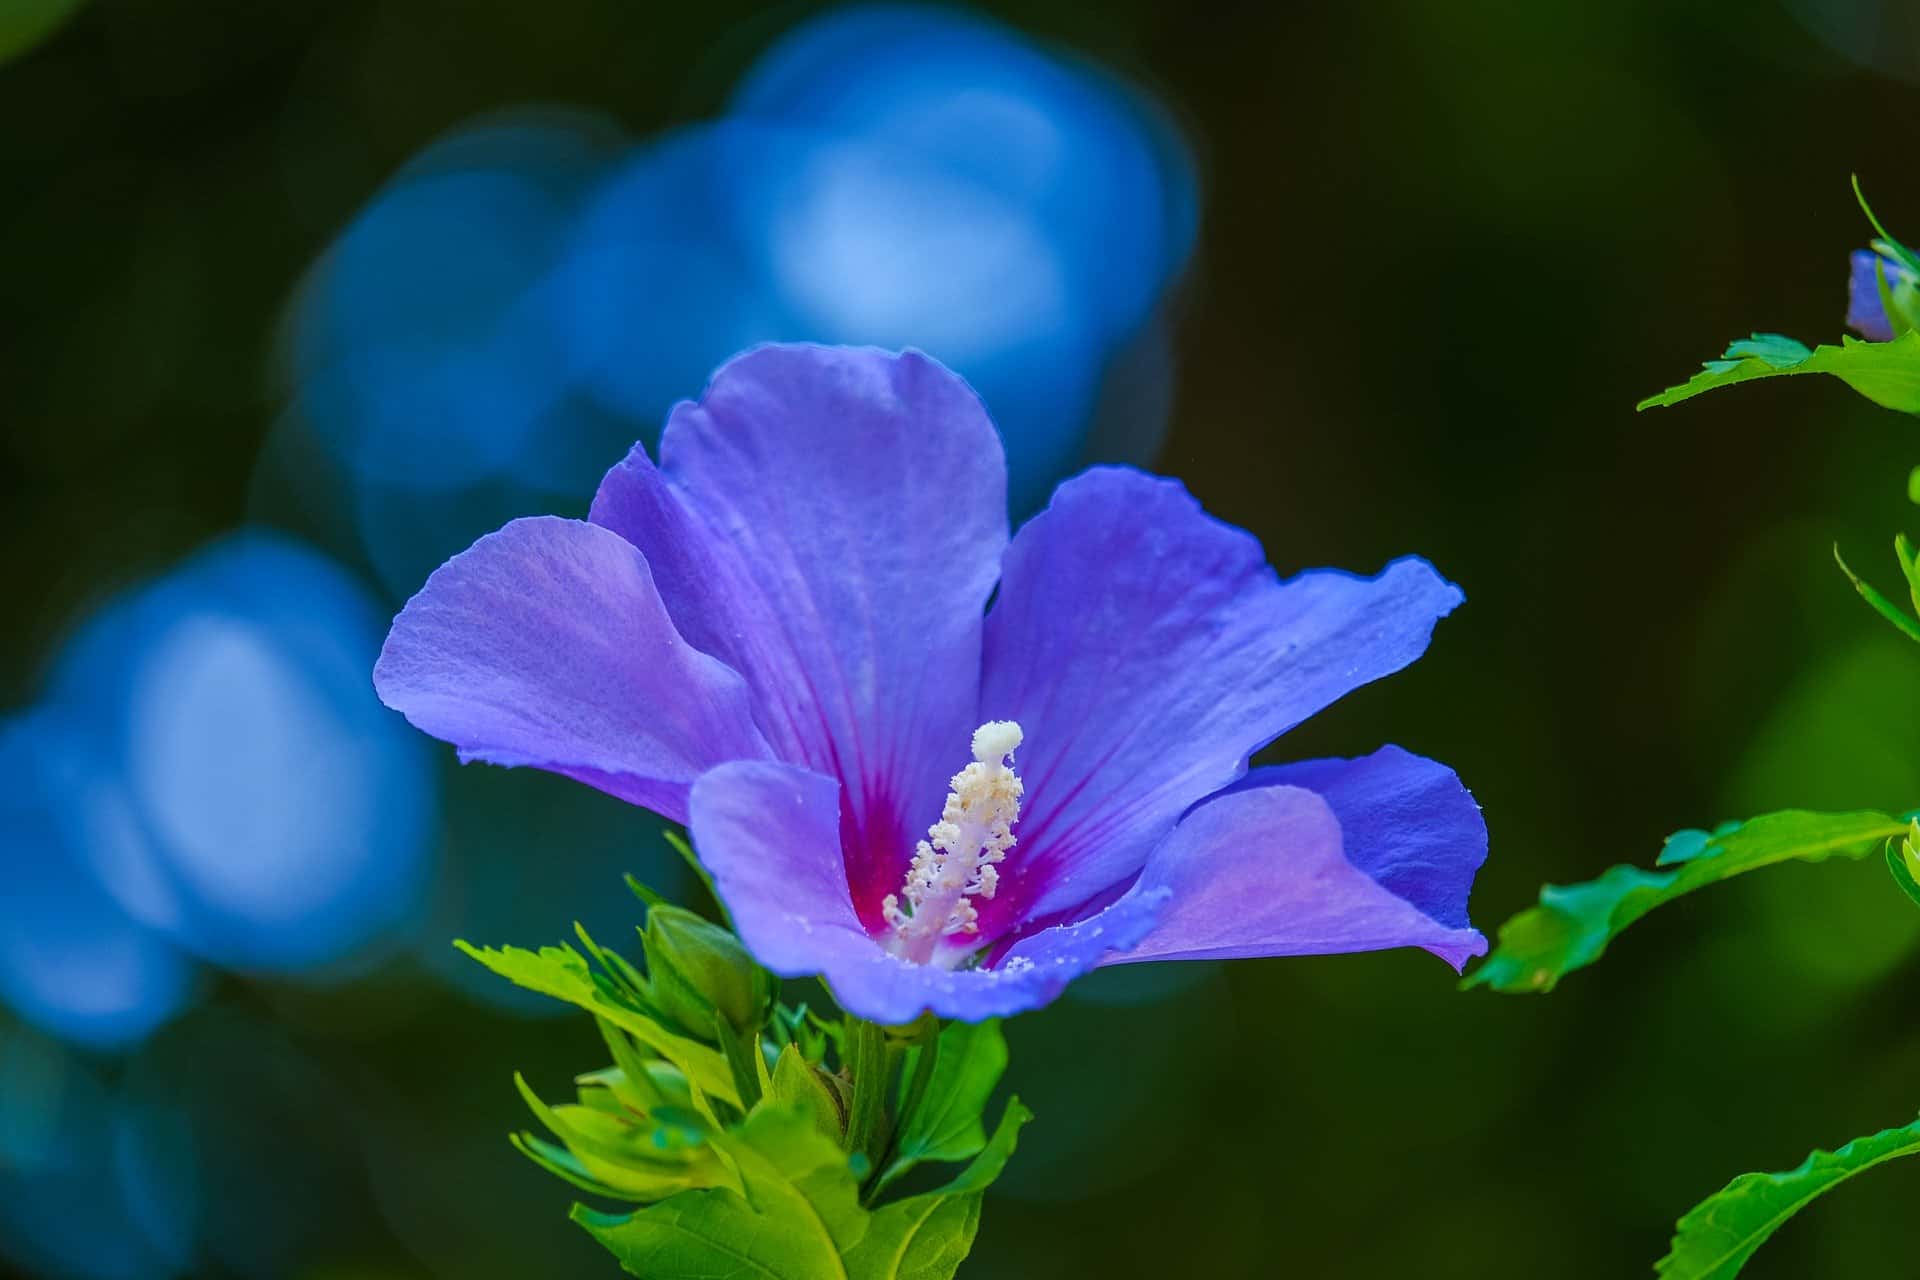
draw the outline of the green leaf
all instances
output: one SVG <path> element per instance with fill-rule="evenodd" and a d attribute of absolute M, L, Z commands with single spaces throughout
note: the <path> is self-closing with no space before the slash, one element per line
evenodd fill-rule
<path fill-rule="evenodd" d="M 1671 869 L 1651 871 L 1625 865 L 1612 867 L 1595 880 L 1568 886 L 1548 885 L 1541 891 L 1539 904 L 1518 914 L 1500 928 L 1496 949 L 1462 983 L 1463 988 L 1487 986 L 1501 992 L 1547 992 L 1566 974 L 1595 962 L 1618 934 L 1653 909 L 1700 888 L 1752 870 L 1790 860 L 1817 861 L 1836 856 L 1859 858 L 1906 828 L 1906 821 L 1875 812 L 1825 814 L 1802 811 L 1784 811 L 1721 827 L 1711 834 L 1681 832 L 1670 840 L 1662 861 Z"/>
<path fill-rule="evenodd" d="M 482 948 L 457 940 L 455 946 L 499 975 L 523 987 L 572 1004 L 614 1024 L 639 1043 L 678 1066 L 695 1090 L 738 1108 L 740 1102 L 729 1063 L 718 1050 L 676 1033 L 615 995 L 612 983 L 598 983 L 583 957 L 570 946 L 546 947 L 534 952 L 515 947 Z"/>
<path fill-rule="evenodd" d="M 953 1275 L 970 1250 L 977 1229 L 985 1190 L 997 1178 L 1014 1151 L 1019 1131 L 1033 1116 L 1016 1098 L 1009 1101 L 992 1138 L 965 1170 L 938 1190 L 898 1201 L 873 1213 L 870 1228 L 847 1257 L 849 1275 L 856 1280 L 945 1280 Z"/>
<path fill-rule="evenodd" d="M 1916 820 L 1910 827 L 1905 839 L 1887 841 L 1885 856 L 1890 874 L 1895 883 L 1916 905 L 1920 905 L 1920 820 Z"/>
<path fill-rule="evenodd" d="M 1906 1126 L 1855 1139 L 1833 1152 L 1815 1151 L 1796 1169 L 1782 1173 L 1750 1173 L 1741 1175 L 1679 1219 L 1669 1253 L 1655 1265 L 1663 1280 L 1728 1280 L 1739 1272 L 1752 1255 L 1784 1222 L 1811 1201 L 1846 1179 L 1885 1161 L 1920 1152 L 1920 1120 Z"/>
<path fill-rule="evenodd" d="M 714 1138 L 740 1171 L 741 1191 L 724 1188 L 680 1194 L 622 1218 L 575 1206 L 572 1216 L 618 1259 L 627 1272 L 642 1277 L 715 1276 L 763 1277 L 767 1280 L 852 1280 L 842 1258 L 868 1227 L 846 1153 L 820 1133 L 804 1105 L 759 1107 L 735 1133 Z"/>
<path fill-rule="evenodd" d="M 719 1276 L 773 1280 L 949 1280 L 972 1246 L 985 1190 L 1000 1174 L 1030 1113 L 1014 1099 L 991 1140 L 969 1167 L 942 1188 L 870 1211 L 859 1206 L 857 1181 L 847 1154 L 819 1131 L 807 1105 L 763 1104 L 736 1131 L 713 1139 L 738 1168 L 741 1187 L 686 1192 L 627 1215 L 605 1214 L 577 1205 L 572 1214 L 631 1274 L 644 1277 Z"/>
<path fill-rule="evenodd" d="M 82 0 L 8 0 L 0 6 L 0 63 L 26 52 L 50 36 L 79 6 Z"/>
<path fill-rule="evenodd" d="M 1870 584 L 1854 573 L 1844 560 L 1836 543 L 1833 554 L 1836 563 L 1852 584 L 1857 592 L 1871 607 L 1910 639 L 1920 642 L 1920 622 L 1902 610 Z M 1906 563 L 1903 557 L 1903 570 Z"/>
<path fill-rule="evenodd" d="M 1848 336 L 1838 345 L 1823 345 L 1811 349 L 1792 339 L 1774 334 L 1758 334 L 1730 345 L 1722 359 L 1709 362 L 1689 380 L 1639 402 L 1638 409 L 1670 406 L 1707 391 L 1756 379 L 1790 374 L 1823 373 L 1838 377 L 1860 394 L 1886 407 L 1909 413 L 1920 413 L 1920 332 L 1908 332 L 1888 342 L 1871 342 Z"/>
<path fill-rule="evenodd" d="M 690 1188 L 714 1186 L 727 1180 L 727 1172 L 704 1143 L 703 1135 L 669 1121 L 606 1112 L 586 1105 L 548 1106 L 517 1073 L 514 1082 L 531 1111 L 565 1147 L 566 1160 L 559 1159 L 551 1146 L 527 1135 L 519 1135 L 514 1144 L 532 1159 L 580 1186 L 582 1177 L 609 1189 L 602 1193 L 638 1201 L 655 1201 Z M 566 1169 L 576 1170 L 580 1177 L 571 1176 Z"/>
<path fill-rule="evenodd" d="M 1007 1047 L 997 1019 L 974 1024 L 959 1022 L 947 1024 L 933 1045 L 913 1050 L 907 1068 L 916 1079 L 898 1121 L 891 1156 L 876 1185 L 876 1195 L 922 1161 L 952 1162 L 968 1159 L 983 1149 L 987 1140 L 982 1114 L 1009 1061 Z M 921 1068 L 931 1061 L 923 1078 Z"/>

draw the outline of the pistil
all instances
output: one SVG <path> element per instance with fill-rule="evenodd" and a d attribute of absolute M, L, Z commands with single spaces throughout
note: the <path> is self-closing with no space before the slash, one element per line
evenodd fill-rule
<path fill-rule="evenodd" d="M 893 934 L 888 946 L 898 957 L 917 963 L 952 963 L 968 949 L 941 946 L 947 938 L 978 933 L 978 912 L 972 899 L 992 899 L 998 886 L 998 865 L 1015 842 L 1012 827 L 1017 820 L 1023 784 L 1012 768 L 1012 756 L 1024 737 L 1018 723 L 994 721 L 981 725 L 971 738 L 974 761 L 952 777 L 940 820 L 928 829 L 928 839 L 919 842 L 901 894 L 885 897 L 882 910 Z"/>

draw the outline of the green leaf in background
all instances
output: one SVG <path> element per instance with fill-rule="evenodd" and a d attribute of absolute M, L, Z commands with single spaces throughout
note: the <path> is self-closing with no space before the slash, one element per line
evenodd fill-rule
<path fill-rule="evenodd" d="M 1909 638 L 1920 643 L 1920 621 L 1905 612 L 1870 584 L 1861 579 L 1845 562 L 1836 543 L 1833 553 L 1836 563 L 1868 605 Z M 1902 548 L 1905 541 L 1903 537 L 1896 542 L 1896 553 L 1901 556 L 1903 571 L 1908 572 L 1913 591 L 1920 594 L 1920 582 L 1913 582 L 1910 569 L 1911 557 L 1910 548 Z M 1916 596 L 1916 608 L 1920 610 L 1920 596 Z"/>
<path fill-rule="evenodd" d="M 1895 538 L 1895 554 L 1909 588 L 1909 596 L 1917 615 L 1920 615 L 1920 558 L 1917 558 L 1914 544 L 1903 534 L 1897 534 Z"/>
<path fill-rule="evenodd" d="M 1790 374 L 1821 373 L 1838 377 L 1863 396 L 1883 406 L 1908 413 L 1920 413 L 1920 332 L 1908 332 L 1888 342 L 1871 342 L 1848 336 L 1839 344 L 1813 348 L 1778 334 L 1759 334 L 1731 344 L 1722 358 L 1708 363 L 1688 381 L 1639 402 L 1638 409 L 1673 405 L 1713 389 L 1757 379 Z"/>
<path fill-rule="evenodd" d="M 997 1019 L 975 1024 L 955 1022 L 947 1025 L 932 1044 L 913 1050 L 904 1073 L 911 1083 L 889 1157 L 875 1190 L 879 1193 L 922 1161 L 958 1162 L 976 1155 L 987 1143 L 982 1114 L 1008 1063 L 1008 1050 Z"/>
<path fill-rule="evenodd" d="M 1568 886 L 1548 885 L 1541 891 L 1539 904 L 1514 916 L 1500 928 L 1496 949 L 1461 983 L 1464 988 L 1487 986 L 1502 992 L 1548 992 L 1568 973 L 1595 962 L 1618 934 L 1653 909 L 1700 888 L 1758 868 L 1790 860 L 1817 861 L 1836 856 L 1859 858 L 1906 829 L 1906 822 L 1878 812 L 1823 813 L 1784 811 L 1722 826 L 1713 832 L 1685 831 L 1672 835 L 1656 864 L 1668 870 L 1646 870 L 1627 865 L 1612 867 L 1595 880 Z"/>
<path fill-rule="evenodd" d="M 83 0 L 0 0 L 0 64 L 26 52 L 50 36 L 80 5 Z"/>
<path fill-rule="evenodd" d="M 1000 1173 L 1030 1112 L 1011 1100 L 992 1141 L 966 1170 L 942 1188 L 870 1211 L 859 1206 L 857 1181 L 847 1153 L 821 1133 L 808 1105 L 762 1104 L 738 1129 L 711 1139 L 739 1170 L 740 1191 L 724 1188 L 685 1192 L 628 1215 L 611 1215 L 576 1206 L 573 1216 L 636 1277 L 693 1276 L 757 1277 L 761 1280 L 950 1280 L 972 1245 L 985 1189 Z"/>
<path fill-rule="evenodd" d="M 1797 1169 L 1782 1173 L 1750 1173 L 1741 1175 L 1679 1219 L 1669 1253 L 1655 1265 L 1663 1280 L 1727 1280 L 1737 1274 L 1758 1248 L 1794 1213 L 1839 1183 L 1884 1161 L 1920 1152 L 1920 1120 L 1911 1124 L 1850 1142 L 1833 1152 L 1814 1151 Z"/>
<path fill-rule="evenodd" d="M 1887 841 L 1885 857 L 1891 877 L 1904 894 L 1917 905 L 1920 905 L 1920 819 L 1914 819 L 1904 840 L 1891 840 Z"/>

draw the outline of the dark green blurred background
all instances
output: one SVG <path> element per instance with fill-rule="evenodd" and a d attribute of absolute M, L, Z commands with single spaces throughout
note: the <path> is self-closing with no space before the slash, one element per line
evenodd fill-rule
<path fill-rule="evenodd" d="M 1834 539 L 1878 575 L 1920 444 L 1910 423 L 1817 382 L 1772 384 L 1636 417 L 1631 405 L 1752 327 L 1831 339 L 1845 309 L 1846 251 L 1866 238 L 1845 182 L 1857 170 L 1896 235 L 1919 227 L 1920 39 L 1870 2 L 1400 0 L 1368 6 L 1128 3 L 999 3 L 990 12 L 1152 85 L 1183 122 L 1203 162 L 1206 215 L 1178 326 L 1181 369 L 1173 431 L 1159 461 L 1223 517 L 1258 532 L 1282 570 L 1425 553 L 1470 595 L 1422 664 L 1353 697 L 1281 743 L 1287 757 L 1364 751 L 1387 739 L 1454 764 L 1484 805 L 1494 844 L 1472 906 L 1487 931 L 1553 881 L 1652 856 L 1665 832 L 1773 808 L 1920 805 L 1920 657 L 1857 603 L 1829 557 Z M 1446 968 L 1419 952 L 1108 975 L 1011 1029 L 1014 1083 L 1039 1116 L 987 1213 L 971 1276 L 1619 1276 L 1645 1273 L 1679 1212 L 1744 1168 L 1792 1166 L 1809 1149 L 1909 1119 L 1920 1104 L 1920 1006 L 1909 983 L 1920 920 L 1872 864 L 1785 867 L 1660 912 L 1548 999 L 1456 994 Z M 713 112 L 742 65 L 811 6 L 296 2 L 99 0 L 0 75 L 4 151 L 0 567 L 10 619 L 0 636 L 0 699 L 25 703 L 58 636 L 87 605 L 242 520 L 249 466 L 277 410 L 266 369 L 276 318 L 304 268 L 392 170 L 446 128 L 494 106 L 557 100 L 609 111 L 637 135 Z M 524 1120 L 508 1079 L 516 1066 L 549 1095 L 602 1054 L 587 1021 L 525 1022 L 465 1002 L 415 973 L 387 970 L 327 993 L 229 979 L 175 1030 L 233 1123 L 195 1122 L 203 1149 L 236 1144 L 290 1173 L 301 1194 L 273 1230 L 306 1278 L 606 1276 L 614 1266 L 563 1219 L 569 1191 L 516 1158 L 502 1138 Z M 1791 1224 L 1747 1272 L 1760 1277 L 1912 1274 L 1920 1169 L 1889 1166 Z M 248 1036 L 222 1057 L 224 1026 L 265 1016 L 291 1049 L 282 1063 Z"/>

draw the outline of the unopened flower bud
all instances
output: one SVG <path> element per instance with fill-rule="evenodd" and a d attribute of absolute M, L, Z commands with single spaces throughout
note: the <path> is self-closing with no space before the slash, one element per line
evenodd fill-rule
<path fill-rule="evenodd" d="M 710 1038 L 716 1013 L 744 1040 L 750 1042 L 757 1036 L 774 996 L 774 982 L 730 931 L 684 909 L 662 904 L 650 909 L 643 936 L 651 993 L 660 1010 L 686 1030 Z"/>

